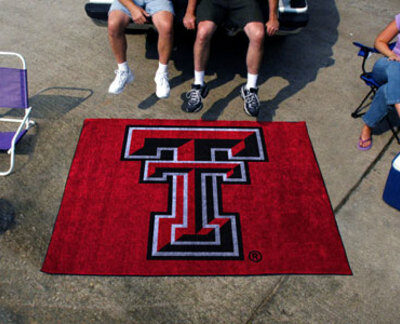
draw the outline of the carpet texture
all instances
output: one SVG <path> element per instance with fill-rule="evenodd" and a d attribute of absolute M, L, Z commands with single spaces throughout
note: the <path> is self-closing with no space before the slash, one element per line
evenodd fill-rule
<path fill-rule="evenodd" d="M 68 274 L 125 275 L 247 275 L 273 274 L 351 274 L 351 272 L 320 171 L 309 139 L 305 123 L 211 122 L 180 120 L 106 120 L 85 120 L 67 181 L 64 195 L 42 271 L 49 273 Z"/>

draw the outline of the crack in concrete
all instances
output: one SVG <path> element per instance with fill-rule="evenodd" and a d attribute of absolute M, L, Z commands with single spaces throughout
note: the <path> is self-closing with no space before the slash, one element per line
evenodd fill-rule
<path fill-rule="evenodd" d="M 272 290 L 261 302 L 254 310 L 247 321 L 246 320 L 246 324 L 251 324 L 260 309 L 264 306 L 268 304 L 271 299 L 275 296 L 282 285 L 289 280 L 289 277 L 287 276 L 282 276 L 278 282 Z"/>
<path fill-rule="evenodd" d="M 363 173 L 360 178 L 355 184 L 347 193 L 337 206 L 335 207 L 334 212 L 335 215 L 341 210 L 348 201 L 354 192 L 356 191 L 363 181 L 370 173 L 388 150 L 395 138 L 392 136 L 388 143 L 384 146 L 382 150 Z"/>

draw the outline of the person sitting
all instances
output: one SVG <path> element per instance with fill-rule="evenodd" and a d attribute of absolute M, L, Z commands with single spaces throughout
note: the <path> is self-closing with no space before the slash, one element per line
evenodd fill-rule
<path fill-rule="evenodd" d="M 151 17 L 159 35 L 158 42 L 159 66 L 154 79 L 156 86 L 156 95 L 160 98 L 167 98 L 170 94 L 170 87 L 168 77 L 168 62 L 171 54 L 173 42 L 173 28 L 174 10 L 171 0 L 114 0 L 111 5 L 108 18 L 108 29 L 109 41 L 117 63 L 119 68 L 115 71 L 116 77 L 109 87 L 109 93 L 118 94 L 122 92 L 127 84 L 133 82 L 135 76 L 127 64 L 127 42 L 124 31 L 130 22 L 130 18 L 137 24 L 144 24 Z"/>
<path fill-rule="evenodd" d="M 386 56 L 379 59 L 375 64 L 373 68 L 372 75 L 375 81 L 381 85 L 375 95 L 370 108 L 363 117 L 364 124 L 361 131 L 358 144 L 358 148 L 363 151 L 368 150 L 372 147 L 372 129 L 377 126 L 380 121 L 392 110 L 396 110 L 400 118 L 400 13 L 395 18 L 376 38 L 374 46 L 381 54 Z M 389 44 L 397 35 L 398 39 L 393 50 L 390 51 Z"/>
<path fill-rule="evenodd" d="M 257 83 L 258 75 L 263 55 L 265 28 L 269 36 L 273 36 L 279 29 L 278 12 L 278 0 L 270 0 L 264 5 L 268 5 L 269 18 L 264 17 L 263 11 L 259 0 L 202 0 L 197 4 L 198 0 L 189 0 L 184 21 L 185 28 L 194 29 L 197 22 L 197 33 L 194 48 L 194 82 L 189 92 L 187 92 L 183 108 L 187 112 L 197 112 L 203 108 L 202 100 L 207 96 L 209 90 L 207 85 L 204 81 L 205 70 L 210 54 L 210 47 L 211 39 L 218 26 L 227 19 L 234 24 L 243 29 L 249 39 L 249 43 L 246 60 L 248 76 L 246 85 L 242 86 L 240 94 L 244 102 L 244 109 L 247 114 L 254 117 L 258 115 L 260 108 L 260 103 L 257 95 L 258 91 Z"/>

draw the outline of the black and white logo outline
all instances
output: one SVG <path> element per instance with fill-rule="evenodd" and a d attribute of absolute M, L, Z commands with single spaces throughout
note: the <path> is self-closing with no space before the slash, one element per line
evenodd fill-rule
<path fill-rule="evenodd" d="M 250 184 L 248 162 L 264 162 L 268 161 L 262 128 L 255 127 L 205 127 L 145 126 L 127 126 L 121 159 L 125 161 L 141 161 L 141 183 L 169 183 L 169 205 L 166 212 L 152 212 L 150 219 L 148 254 L 148 259 L 243 259 L 243 253 L 239 213 L 222 212 L 221 184 Z M 198 227 L 202 229 L 209 229 L 213 234 L 206 240 L 202 237 L 188 237 L 177 239 L 175 234 L 177 230 L 187 227 L 189 190 L 188 185 L 190 175 L 195 177 L 198 190 L 196 196 L 196 216 L 196 220 L 201 223 Z M 226 139 L 212 140 L 207 140 L 179 137 L 174 138 L 174 132 L 184 133 L 189 131 L 192 135 L 197 132 L 217 132 L 244 134 L 244 148 L 241 152 L 234 154 L 231 149 L 241 140 L 231 140 L 228 135 Z M 172 225 L 169 246 L 159 247 L 158 243 L 160 223 L 163 219 L 175 219 L 176 215 L 178 192 L 182 192 L 183 199 L 179 203 L 183 211 L 183 221 Z M 179 161 L 179 147 L 193 140 L 203 153 L 198 155 L 193 161 Z M 149 138 L 143 145 L 141 149 L 131 152 L 131 147 L 135 139 L 135 134 L 142 131 L 149 132 L 166 132 L 166 137 Z M 222 231 L 218 224 L 210 224 L 210 220 L 220 220 L 228 220 L 228 230 Z M 174 165 L 172 169 L 162 165 L 169 166 Z M 248 145 L 252 150 L 246 151 Z M 212 167 L 208 168 L 211 163 Z"/>

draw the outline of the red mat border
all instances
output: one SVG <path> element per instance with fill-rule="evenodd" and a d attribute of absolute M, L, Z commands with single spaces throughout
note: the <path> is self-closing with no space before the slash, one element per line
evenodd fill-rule
<path fill-rule="evenodd" d="M 143 119 L 129 118 L 86 118 L 83 122 L 73 156 L 68 170 L 68 174 L 64 186 L 63 195 L 57 212 L 57 216 L 54 222 L 45 257 L 42 263 L 42 267 L 40 271 L 48 275 L 63 276 L 76 276 L 115 277 L 244 277 L 267 276 L 353 276 L 353 273 L 346 249 L 344 245 L 343 240 L 337 221 L 330 197 L 327 191 L 325 182 L 321 170 L 308 130 L 306 121 L 251 121 L 229 120 L 219 120 L 213 121 L 193 119 L 155 119 L 147 118 Z M 272 123 L 277 124 L 286 124 L 290 123 L 297 124 L 303 124 L 307 133 L 307 139 L 311 147 L 316 164 L 318 168 L 318 178 L 322 181 L 325 193 L 328 199 L 331 211 L 334 217 L 334 221 L 347 264 L 349 269 L 349 273 L 331 273 L 309 272 L 287 272 L 271 273 L 249 274 L 162 274 L 116 274 L 98 273 L 85 274 L 48 271 L 44 270 L 44 264 L 49 252 L 50 245 L 54 232 L 60 210 L 64 200 L 65 192 L 73 162 L 76 156 L 79 141 L 81 138 L 84 127 L 87 122 L 94 121 L 126 121 L 130 119 L 134 121 L 148 121 L 158 123 L 162 126 L 176 126 L 176 123 L 181 123 L 181 126 L 192 126 L 194 121 L 204 123 L 204 126 L 220 126 L 220 122 L 228 122 L 234 127 L 238 126 L 253 127 L 257 124 L 263 125 Z"/>

